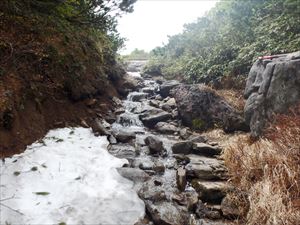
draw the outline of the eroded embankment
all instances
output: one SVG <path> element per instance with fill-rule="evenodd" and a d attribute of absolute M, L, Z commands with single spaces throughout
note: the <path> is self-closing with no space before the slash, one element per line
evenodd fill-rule
<path fill-rule="evenodd" d="M 120 75 L 125 72 L 116 65 L 114 53 L 111 49 L 110 41 L 105 33 L 98 32 L 82 27 L 75 28 L 72 24 L 57 18 L 41 14 L 9 14 L 7 10 L 2 12 L 0 23 L 0 154 L 0 158 L 24 150 L 25 146 L 44 136 L 48 130 L 57 127 L 84 125 L 88 124 L 95 118 L 109 112 L 114 106 L 112 98 L 118 95 L 117 87 L 121 87 Z"/>

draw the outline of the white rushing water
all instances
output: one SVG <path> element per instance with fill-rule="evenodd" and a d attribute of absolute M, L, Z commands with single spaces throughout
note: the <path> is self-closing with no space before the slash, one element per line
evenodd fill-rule
<path fill-rule="evenodd" d="M 133 183 L 119 175 L 115 168 L 124 166 L 127 160 L 115 158 L 106 151 L 108 143 L 105 137 L 95 137 L 90 129 L 80 128 L 65 128 L 50 131 L 42 141 L 35 143 L 28 147 L 24 153 L 5 159 L 5 163 L 1 164 L 0 224 L 57 224 L 61 223 L 70 224 L 127 224 L 133 224 L 144 215 L 144 204 L 133 189 Z"/>

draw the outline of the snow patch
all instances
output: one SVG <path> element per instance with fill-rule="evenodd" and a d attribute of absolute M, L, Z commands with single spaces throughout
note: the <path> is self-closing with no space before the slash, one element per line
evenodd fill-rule
<path fill-rule="evenodd" d="M 1 166 L 0 195 L 0 224 L 57 224 L 61 223 L 70 224 L 133 224 L 144 216 L 144 203 L 138 197 L 134 190 L 132 182 L 120 176 L 116 169 L 123 166 L 128 160 L 115 158 L 106 151 L 108 143 L 105 137 L 95 137 L 89 128 L 65 128 L 50 131 L 44 139 L 29 146 L 24 153 L 5 159 Z"/>

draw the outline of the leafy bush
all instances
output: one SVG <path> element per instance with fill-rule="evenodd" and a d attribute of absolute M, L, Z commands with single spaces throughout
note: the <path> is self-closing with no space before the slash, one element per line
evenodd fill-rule
<path fill-rule="evenodd" d="M 181 75 L 187 82 L 193 83 L 197 82 L 214 83 L 220 81 L 221 77 L 225 75 L 234 76 L 247 74 L 252 64 L 260 55 L 285 53 L 299 50 L 300 40 L 300 10 L 299 0 L 267 0 L 263 1 L 259 0 L 246 1 L 238 0 L 230 0 L 217 3 L 216 7 L 209 11 L 206 16 L 199 18 L 196 22 L 185 25 L 183 33 L 169 37 L 168 43 L 162 47 L 158 47 L 152 51 L 152 58 L 149 63 L 148 68 L 160 68 L 161 73 L 169 77 Z"/>

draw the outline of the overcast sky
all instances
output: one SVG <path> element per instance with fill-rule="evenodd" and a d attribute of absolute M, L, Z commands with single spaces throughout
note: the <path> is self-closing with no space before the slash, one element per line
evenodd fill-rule
<path fill-rule="evenodd" d="M 121 51 L 122 54 L 130 53 L 134 48 L 143 49 L 148 51 L 167 42 L 167 36 L 176 34 L 182 32 L 184 24 L 196 21 L 197 18 L 202 16 L 210 9 L 214 6 L 217 1 L 211 0 L 138 0 L 135 5 L 133 13 L 125 15 L 119 19 L 118 31 L 121 33 L 121 36 L 127 38 L 126 48 Z"/>

